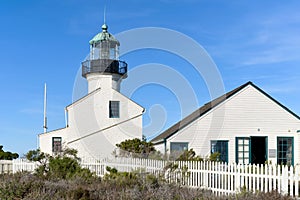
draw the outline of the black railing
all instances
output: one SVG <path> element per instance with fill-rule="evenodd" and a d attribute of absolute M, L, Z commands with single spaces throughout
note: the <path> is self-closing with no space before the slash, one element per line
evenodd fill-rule
<path fill-rule="evenodd" d="M 94 73 L 114 73 L 122 75 L 126 75 L 127 71 L 127 63 L 123 61 L 107 59 L 100 59 L 96 60 L 87 60 L 83 62 L 82 63 L 82 76 L 85 77 L 86 77 L 87 74 Z"/>

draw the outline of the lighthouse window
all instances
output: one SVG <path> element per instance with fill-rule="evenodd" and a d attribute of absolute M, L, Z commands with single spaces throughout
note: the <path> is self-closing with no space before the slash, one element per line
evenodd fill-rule
<path fill-rule="evenodd" d="M 100 52 L 101 50 L 100 55 L 100 59 L 109 59 L 109 43 L 106 41 L 102 41 L 101 43 L 101 47 L 100 47 L 101 49 Z"/>
<path fill-rule="evenodd" d="M 119 118 L 120 112 L 119 114 L 120 106 L 120 102 L 118 101 L 110 101 L 109 104 L 109 118 Z"/>
<path fill-rule="evenodd" d="M 52 140 L 52 152 L 54 153 L 58 153 L 62 151 L 62 138 L 60 137 L 53 137 Z"/>

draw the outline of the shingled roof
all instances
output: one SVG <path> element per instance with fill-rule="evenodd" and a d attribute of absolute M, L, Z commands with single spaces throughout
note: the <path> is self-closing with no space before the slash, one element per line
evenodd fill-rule
<path fill-rule="evenodd" d="M 262 90 L 251 82 L 250 81 L 229 92 L 205 104 L 201 107 L 186 117 L 169 128 L 162 133 L 151 140 L 152 143 L 156 144 L 163 143 L 165 139 L 169 138 L 171 136 L 192 122 L 205 114 L 218 105 L 234 95 L 243 89 L 247 86 L 250 85 L 254 87 L 265 95 L 271 99 L 276 103 L 282 107 L 293 115 L 300 120 L 300 117 L 284 106 L 274 99 L 269 95 Z"/>

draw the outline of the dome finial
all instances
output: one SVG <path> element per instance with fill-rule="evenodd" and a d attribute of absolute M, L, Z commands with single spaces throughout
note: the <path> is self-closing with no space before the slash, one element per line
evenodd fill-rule
<path fill-rule="evenodd" d="M 104 23 L 102 26 L 102 32 L 107 32 L 108 26 Z"/>

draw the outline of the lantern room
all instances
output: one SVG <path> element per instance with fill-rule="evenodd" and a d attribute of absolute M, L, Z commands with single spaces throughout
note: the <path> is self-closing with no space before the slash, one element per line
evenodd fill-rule
<path fill-rule="evenodd" d="M 102 27 L 102 32 L 98 33 L 89 43 L 90 45 L 90 54 L 87 61 L 82 62 L 82 76 L 86 78 L 87 75 L 92 73 L 113 74 L 118 74 L 126 78 L 127 68 L 127 63 L 119 60 L 119 48 L 120 44 L 118 40 L 114 36 L 108 32 L 108 27 L 105 23 Z"/>

